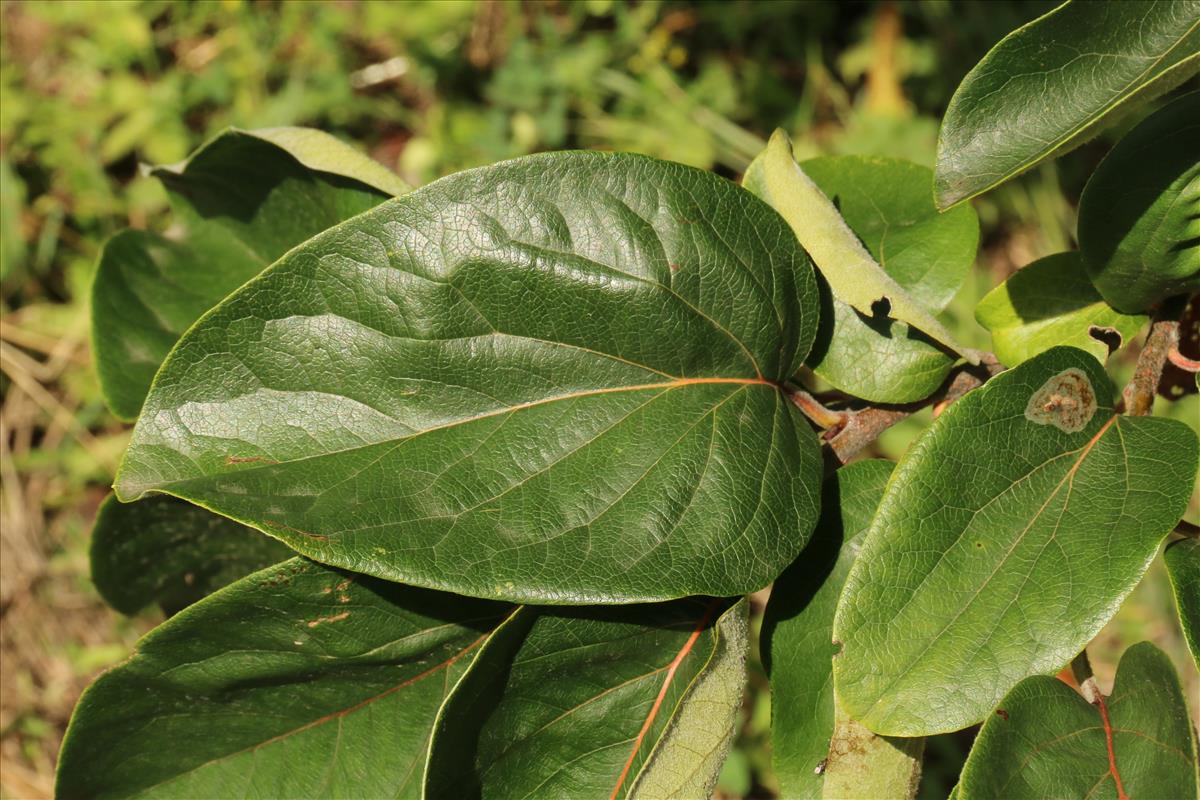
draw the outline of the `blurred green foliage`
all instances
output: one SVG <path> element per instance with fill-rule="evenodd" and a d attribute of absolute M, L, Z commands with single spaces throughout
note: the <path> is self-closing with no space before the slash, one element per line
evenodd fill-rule
<path fill-rule="evenodd" d="M 23 405 L 45 414 L 12 463 L 47 519 L 52 560 L 100 607 L 86 580 L 85 526 L 126 437 L 104 409 L 85 356 L 87 288 L 101 242 L 122 227 L 162 228 L 167 200 L 158 182 L 143 176 L 139 164 L 175 162 L 227 126 L 307 125 L 340 135 L 418 186 L 456 170 L 541 150 L 579 147 L 638 151 L 738 176 L 777 126 L 791 132 L 798 158 L 822 154 L 885 154 L 932 166 L 940 116 L 961 77 L 1004 34 L 1057 4 L 1051 0 L 921 0 L 878 2 L 595 0 L 325 2 L 123 0 L 52 2 L 6 0 L 0 8 L 0 309 L 34 352 L 47 354 L 47 396 Z M 958 340 L 976 348 L 991 344 L 972 316 L 976 300 L 1016 267 L 1073 245 L 1075 203 L 1087 177 L 1115 133 L 1042 167 L 975 202 L 984 228 L 980 264 L 945 315 Z M 769 765 L 770 702 L 761 665 L 753 663 L 743 731 L 720 784 L 726 796 L 768 797 L 775 788 Z M 25 751 L 42 741 L 49 760 L 74 698 L 69 691 L 59 701 L 33 700 L 4 734 L 18 737 Z M 82 680 L 124 653 L 132 632 L 119 626 L 96 633 L 101 642 L 126 641 L 121 646 L 50 643 Z M 943 797 L 955 780 L 970 732 L 931 741 L 922 796 Z M 885 433 L 877 452 L 895 458 L 929 421 L 929 410 Z M 1158 615 L 1162 586 L 1146 590 Z"/>
<path fill-rule="evenodd" d="M 39 296 L 67 300 L 66 271 L 88 270 L 98 243 L 122 226 L 154 227 L 166 202 L 159 185 L 139 175 L 138 163 L 173 163 L 225 126 L 311 125 L 358 143 L 417 186 L 451 171 L 545 149 L 588 147 L 639 151 L 733 174 L 745 167 L 777 124 L 794 132 L 800 156 L 827 152 L 895 155 L 931 163 L 939 116 L 958 79 L 999 35 L 1051 5 L 1045 2 L 910 2 L 901 4 L 789 2 L 472 2 L 457 0 L 349 3 L 108 1 L 5 2 L 0 78 L 0 178 L 2 182 L 0 288 L 10 306 Z M 1051 175 L 1023 183 L 990 215 L 995 222 L 1034 210 L 1054 218 L 1047 244 L 1060 245 L 1071 222 Z"/>

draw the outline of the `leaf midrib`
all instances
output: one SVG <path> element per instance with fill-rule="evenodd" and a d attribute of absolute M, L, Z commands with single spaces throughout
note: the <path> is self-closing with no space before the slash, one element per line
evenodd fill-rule
<path fill-rule="evenodd" d="M 196 772 L 206 767 L 270 745 L 296 735 L 299 735 L 336 719 L 340 720 L 355 712 L 438 673 L 450 667 L 464 656 L 484 643 L 491 635 L 493 631 L 487 631 L 446 660 L 373 696 L 369 697 L 343 709 L 331 712 L 297 727 L 235 751 L 221 755 L 174 774 L 160 781 L 141 787 L 138 791 L 140 796 L 146 792 L 175 781 L 182 777 Z"/>
<path fill-rule="evenodd" d="M 708 605 L 686 641 L 681 647 L 672 661 L 665 667 L 667 674 L 642 727 L 636 737 L 631 751 L 610 796 L 610 800 L 616 800 L 634 764 L 639 751 L 659 712 L 679 667 L 693 648 L 716 611 L 719 600 L 714 598 Z"/>
<path fill-rule="evenodd" d="M 1049 505 L 1058 495 L 1065 483 L 1068 487 L 1068 494 L 1064 504 L 1064 511 L 1069 501 L 1075 475 L 1087 457 L 1106 432 L 1118 422 L 1120 416 L 1115 414 L 1106 421 L 1081 450 L 1078 457 L 1053 489 L 1009 548 L 998 561 L 992 571 L 979 585 L 971 596 L 937 634 L 927 640 L 927 645 L 923 647 L 877 696 L 875 701 L 860 715 L 865 720 L 890 693 L 893 688 L 910 674 L 916 666 L 924 661 L 934 646 L 943 636 L 976 601 L 994 578 L 1006 564 L 1013 553 L 1025 540 L 1026 535 Z M 967 530 L 965 525 L 959 536 Z"/>
<path fill-rule="evenodd" d="M 559 402 L 626 392 L 653 391 L 665 392 L 690 386 L 711 385 L 766 386 L 778 391 L 784 391 L 782 385 L 763 378 L 734 378 L 713 377 L 709 378 L 677 378 L 663 382 L 620 386 L 602 387 L 552 396 L 501 407 L 479 414 L 428 427 L 403 436 L 349 447 L 271 463 L 257 462 L 252 466 L 221 473 L 212 472 L 139 486 L 134 493 L 122 492 L 120 475 L 114 488 L 121 502 L 129 502 L 139 499 L 151 490 L 164 490 L 168 487 L 197 480 L 228 477 L 293 465 L 377 446 L 389 442 L 395 447 L 411 439 L 466 424 Z"/>

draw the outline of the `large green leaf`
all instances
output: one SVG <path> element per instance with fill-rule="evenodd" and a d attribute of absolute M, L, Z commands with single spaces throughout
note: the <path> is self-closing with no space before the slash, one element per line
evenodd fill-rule
<path fill-rule="evenodd" d="M 902 160 L 848 156 L 811 159 L 803 163 L 803 170 L 834 204 L 851 229 L 877 262 L 915 301 L 933 313 L 944 308 L 958 291 L 975 257 L 979 236 L 978 219 L 973 209 L 965 207 L 939 214 L 931 199 L 932 170 Z M 943 383 L 956 358 L 910 324 L 878 314 L 868 316 L 832 295 L 823 312 L 817 338 L 807 363 L 816 374 L 844 392 L 875 402 L 903 403 L 926 398 Z"/>
<path fill-rule="evenodd" d="M 832 202 L 849 227 L 883 269 L 923 308 L 933 312 L 942 311 L 959 291 L 975 259 L 979 240 L 979 216 L 969 206 L 940 213 L 931 201 L 932 169 L 900 159 L 859 156 L 833 156 L 808 159 L 801 164 L 803 171 Z"/>
<path fill-rule="evenodd" d="M 284 544 L 233 521 L 175 498 L 160 496 L 129 504 L 120 503 L 110 495 L 100 506 L 92 533 L 90 552 L 92 578 L 102 597 L 115 609 L 129 615 L 157 602 L 171 614 L 251 572 L 286 559 L 292 553 Z"/>
<path fill-rule="evenodd" d="M 1145 641 L 1128 649 L 1120 661 L 1111 698 L 1096 697 L 1094 706 L 1061 681 L 1047 676 L 1033 676 L 1021 682 L 1006 696 L 985 723 L 965 764 L 958 790 L 958 799 L 1023 800 L 1027 798 L 1191 798 L 1197 797 L 1197 755 L 1195 739 L 1179 679 L 1168 658 L 1153 645 Z"/>
<path fill-rule="evenodd" d="M 816 519 L 821 466 L 815 434 L 779 386 L 806 356 L 816 327 L 817 291 L 812 266 L 781 218 L 751 194 L 712 174 L 639 156 L 564 153 L 534 156 L 451 176 L 336 227 L 297 248 L 206 316 L 181 341 L 156 378 L 117 479 L 117 494 L 126 501 L 155 490 L 177 495 L 259 528 L 319 561 L 394 580 L 466 594 L 545 603 L 634 602 L 703 594 L 723 596 L 755 590 L 771 581 L 799 553 Z"/>
<path fill-rule="evenodd" d="M 1144 102 L 1184 81 L 1200 68 L 1200 1 L 1149 2 L 1128 0 L 1121 2 L 1068 2 L 1005 37 L 964 78 L 947 108 L 939 135 L 935 190 L 941 209 L 986 191 L 1087 139 L 1135 103 Z"/>
<path fill-rule="evenodd" d="M 82 696 L 67 733 L 58 767 L 57 795 L 62 798 L 190 797 L 419 797 L 430 730 L 443 699 L 490 631 L 508 611 L 505 606 L 406 587 L 325 568 L 303 559 L 292 559 L 248 577 L 191 606 L 145 637 L 133 659 L 100 677 Z"/>
<path fill-rule="evenodd" d="M 868 317 L 878 316 L 883 305 L 883 316 L 903 322 L 975 362 L 977 354 L 962 348 L 928 308 L 902 286 L 896 278 L 883 269 L 843 218 L 834 204 L 794 160 L 789 140 L 781 129 L 772 135 L 765 152 L 751 166 L 744 181 L 746 186 L 778 210 L 812 258 L 837 299 Z M 839 181 L 843 190 L 853 184 Z M 920 205 L 909 213 L 921 213 Z"/>
<path fill-rule="evenodd" d="M 1015 366 L 1054 346 L 1067 345 L 1087 350 L 1103 364 L 1112 351 L 1128 342 L 1147 323 L 1148 317 L 1140 314 L 1126 315 L 1109 306 L 1093 286 L 1079 252 L 1065 252 L 1042 258 L 1024 267 L 985 296 L 976 307 L 976 319 L 992 333 L 994 352 L 1001 363 Z"/>
<path fill-rule="evenodd" d="M 1200 670 L 1200 539 L 1190 538 L 1171 543 L 1165 550 L 1164 558 L 1174 593 L 1180 624 L 1194 661 Z"/>
<path fill-rule="evenodd" d="M 92 290 L 93 345 L 104 398 L 117 415 L 130 421 L 137 415 L 156 371 L 178 338 L 197 318 L 288 250 L 324 230 L 406 190 L 404 182 L 378 164 L 328 134 L 298 127 L 251 131 L 230 130 L 213 139 L 182 164 L 153 170 L 166 186 L 180 225 L 166 236 L 144 231 L 126 230 L 111 238 L 101 253 Z"/>
<path fill-rule="evenodd" d="M 588 797 L 709 797 L 733 734 L 745 679 L 746 603 L 690 598 L 666 604 L 603 609 L 522 609 L 493 635 L 439 713 L 428 765 L 426 793 L 428 798 L 519 797 L 531 798 Z"/>
<path fill-rule="evenodd" d="M 915 741 L 876 737 L 848 718 L 836 719 L 838 748 L 830 748 L 835 735 L 835 709 L 832 678 L 832 632 L 834 611 L 845 580 L 880 500 L 893 465 L 883 460 L 864 460 L 839 469 L 824 482 L 821 515 L 812 540 L 795 562 L 776 580 L 763 618 L 762 641 L 771 687 L 773 761 L 783 796 L 796 799 L 827 796 L 871 796 L 859 792 L 874 791 L 876 796 L 905 796 L 904 792 L 878 792 L 881 783 L 894 789 L 901 784 L 906 788 L 914 774 L 912 760 L 901 757 L 898 770 L 889 755 L 908 753 Z"/>
<path fill-rule="evenodd" d="M 943 382 L 956 357 L 893 311 L 896 286 L 908 297 L 904 309 L 922 308 L 922 320 L 944 307 L 958 290 L 973 260 L 978 242 L 978 220 L 972 208 L 960 208 L 940 215 L 931 200 L 932 171 L 901 160 L 847 156 L 810 159 L 801 164 L 802 174 L 812 181 L 811 192 L 803 180 L 790 181 L 788 191 L 800 197 L 810 194 L 817 199 L 797 206 L 790 217 L 802 244 L 812 252 L 833 289 L 823 286 L 823 308 L 817 337 L 807 362 L 816 374 L 844 392 L 876 402 L 910 402 L 929 396 Z M 776 204 L 766 178 L 770 149 L 752 163 L 742 183 L 786 213 L 786 206 Z M 813 209 L 824 208 L 831 215 L 841 215 L 844 243 L 825 239 L 832 224 Z M 874 270 L 891 283 L 872 287 L 862 276 Z M 874 303 L 887 296 L 888 309 Z M 828 265 L 821 265 L 821 253 L 828 253 Z M 861 261 L 845 260 L 856 252 Z M 838 294 L 850 290 L 849 300 Z"/>
<path fill-rule="evenodd" d="M 1010 687 L 1027 676 L 1057 671 L 1097 633 L 1140 579 L 1163 539 L 1183 513 L 1197 468 L 1197 437 L 1188 426 L 1175 420 L 1114 415 L 1111 383 L 1096 360 L 1082 350 L 1056 347 L 993 379 L 947 408 L 898 463 L 841 597 L 834 624 L 834 637 L 843 647 L 834 664 L 835 683 L 843 709 L 877 733 L 915 736 L 955 730 L 982 719 Z"/>
<path fill-rule="evenodd" d="M 1200 290 L 1200 90 L 1178 98 L 1142 121 L 1114 147 L 1091 176 L 1080 200 L 1078 232 L 1081 251 L 1096 288 L 1112 306 L 1135 312 L 1145 310 L 1165 298 Z"/>

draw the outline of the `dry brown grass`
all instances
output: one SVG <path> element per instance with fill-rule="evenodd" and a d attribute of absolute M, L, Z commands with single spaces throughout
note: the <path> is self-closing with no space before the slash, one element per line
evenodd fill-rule
<path fill-rule="evenodd" d="M 45 306 L 34 306 L 6 315 L 0 325 L 0 368 L 4 377 L 0 424 L 0 797 L 39 799 L 52 796 L 55 758 L 72 709 L 81 691 L 99 671 L 124 655 L 147 622 L 131 622 L 105 608 L 87 578 L 87 528 L 105 492 L 102 476 L 111 473 L 120 440 L 119 427 L 102 415 L 93 426 L 85 423 L 89 395 L 85 320 L 67 320 L 64 331 L 42 317 Z"/>

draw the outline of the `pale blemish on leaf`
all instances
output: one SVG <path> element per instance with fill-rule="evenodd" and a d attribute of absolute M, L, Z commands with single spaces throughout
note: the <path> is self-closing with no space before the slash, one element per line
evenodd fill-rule
<path fill-rule="evenodd" d="M 314 628 L 322 624 L 335 622 L 348 618 L 350 611 L 344 611 L 337 614 L 322 616 L 307 622 L 307 627 Z"/>
<path fill-rule="evenodd" d="M 910 800 L 915 797 L 919 780 L 924 738 L 897 738 L 877 735 L 835 706 L 835 725 L 827 757 L 820 766 L 824 778 L 821 797 L 843 799 L 884 797 Z"/>
<path fill-rule="evenodd" d="M 1031 397 L 1024 413 L 1025 417 L 1036 424 L 1051 425 L 1067 433 L 1075 433 L 1084 429 L 1097 410 L 1096 396 L 1089 378 L 1081 369 L 1069 368 L 1051 377 Z"/>
<path fill-rule="evenodd" d="M 231 466 L 241 464 L 276 464 L 279 462 L 260 456 L 254 456 L 242 457 L 230 455 L 226 457 L 225 462 L 227 466 Z"/>

